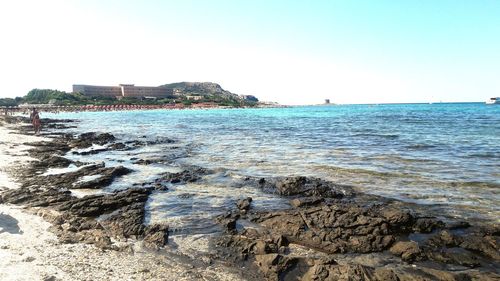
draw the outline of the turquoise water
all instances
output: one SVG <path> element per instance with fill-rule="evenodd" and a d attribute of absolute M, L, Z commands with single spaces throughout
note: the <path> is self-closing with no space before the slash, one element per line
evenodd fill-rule
<path fill-rule="evenodd" d="M 272 205 L 278 198 L 269 198 L 270 202 L 264 202 L 266 196 L 250 189 L 244 192 L 227 187 L 228 176 L 275 176 L 304 175 L 314 176 L 353 186 L 367 192 L 440 208 L 449 215 L 459 217 L 471 217 L 499 221 L 500 205 L 500 106 L 487 105 L 480 103 L 457 104 L 350 105 L 259 109 L 217 109 L 209 110 L 102 112 L 69 113 L 59 114 L 53 117 L 80 119 L 78 132 L 91 131 L 110 132 L 123 139 L 133 139 L 143 137 L 148 139 L 171 138 L 178 141 L 176 151 L 163 144 L 150 146 L 134 152 L 109 152 L 91 157 L 113 163 L 130 163 L 129 159 L 133 157 L 146 158 L 175 152 L 179 154 L 173 164 L 145 166 L 133 165 L 138 171 L 134 176 L 123 181 L 122 186 L 146 178 L 152 178 L 163 171 L 175 169 L 182 165 L 191 164 L 225 171 L 209 185 L 221 188 L 202 201 L 210 201 L 215 194 L 225 194 L 217 206 L 222 211 L 233 198 L 250 193 L 263 199 L 262 206 Z M 168 194 L 158 197 L 153 206 L 162 206 L 166 210 L 169 204 L 174 204 Z M 206 186 L 189 186 L 189 194 L 211 188 Z M 181 209 L 177 214 L 180 222 L 187 213 Z"/>

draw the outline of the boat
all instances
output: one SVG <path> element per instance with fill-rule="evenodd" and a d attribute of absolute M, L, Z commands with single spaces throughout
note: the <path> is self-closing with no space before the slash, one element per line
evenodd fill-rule
<path fill-rule="evenodd" d="M 490 99 L 486 101 L 486 104 L 500 104 L 500 97 L 494 97 L 490 98 Z"/>

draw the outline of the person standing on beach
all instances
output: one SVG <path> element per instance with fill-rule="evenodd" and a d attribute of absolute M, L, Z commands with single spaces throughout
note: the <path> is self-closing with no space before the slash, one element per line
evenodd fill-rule
<path fill-rule="evenodd" d="M 39 134 L 39 133 L 41 129 L 41 122 L 40 118 L 39 113 L 36 109 L 37 108 L 33 108 L 32 112 L 30 115 L 31 122 L 32 122 L 35 134 Z"/>

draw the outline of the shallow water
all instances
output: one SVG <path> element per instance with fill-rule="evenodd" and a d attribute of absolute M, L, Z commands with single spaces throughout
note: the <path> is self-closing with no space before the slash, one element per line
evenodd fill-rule
<path fill-rule="evenodd" d="M 108 166 L 124 165 L 137 171 L 112 184 L 108 189 L 125 188 L 136 182 L 153 179 L 163 172 L 180 170 L 182 165 L 197 165 L 243 176 L 278 176 L 301 175 L 316 176 L 344 184 L 349 184 L 367 192 L 422 204 L 437 206 L 451 216 L 500 221 L 500 106 L 489 106 L 477 103 L 459 104 L 348 105 L 267 109 L 173 110 L 48 114 L 43 117 L 74 118 L 82 120 L 74 132 L 109 132 L 123 140 L 142 138 L 153 141 L 167 137 L 178 141 L 173 144 L 158 144 L 131 151 L 117 151 L 85 156 L 71 156 L 76 160 L 106 161 Z M 198 224 L 214 214 L 234 205 L 236 199 L 248 196 L 260 198 L 253 203 L 265 206 L 281 206 L 282 199 L 248 188 L 231 187 L 232 178 L 219 175 L 199 183 L 173 187 L 167 193 L 154 195 L 150 203 L 151 220 L 167 220 L 181 231 L 188 225 L 209 229 L 209 226 Z M 133 165 L 131 158 L 154 158 L 168 156 L 169 163 L 149 165 Z"/>

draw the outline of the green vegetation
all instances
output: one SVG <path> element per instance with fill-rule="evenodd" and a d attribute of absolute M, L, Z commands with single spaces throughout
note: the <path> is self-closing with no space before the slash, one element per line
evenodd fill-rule
<path fill-rule="evenodd" d="M 9 98 L 4 98 L 0 99 L 0 106 L 14 106 L 18 105 L 18 103 L 15 99 Z"/>
<path fill-rule="evenodd" d="M 76 93 L 67 93 L 62 91 L 46 89 L 33 89 L 24 97 L 22 99 L 23 103 L 38 104 L 44 104 L 67 105 L 72 105 L 85 103 L 87 101 L 87 97 L 83 96 L 82 94 Z"/>

